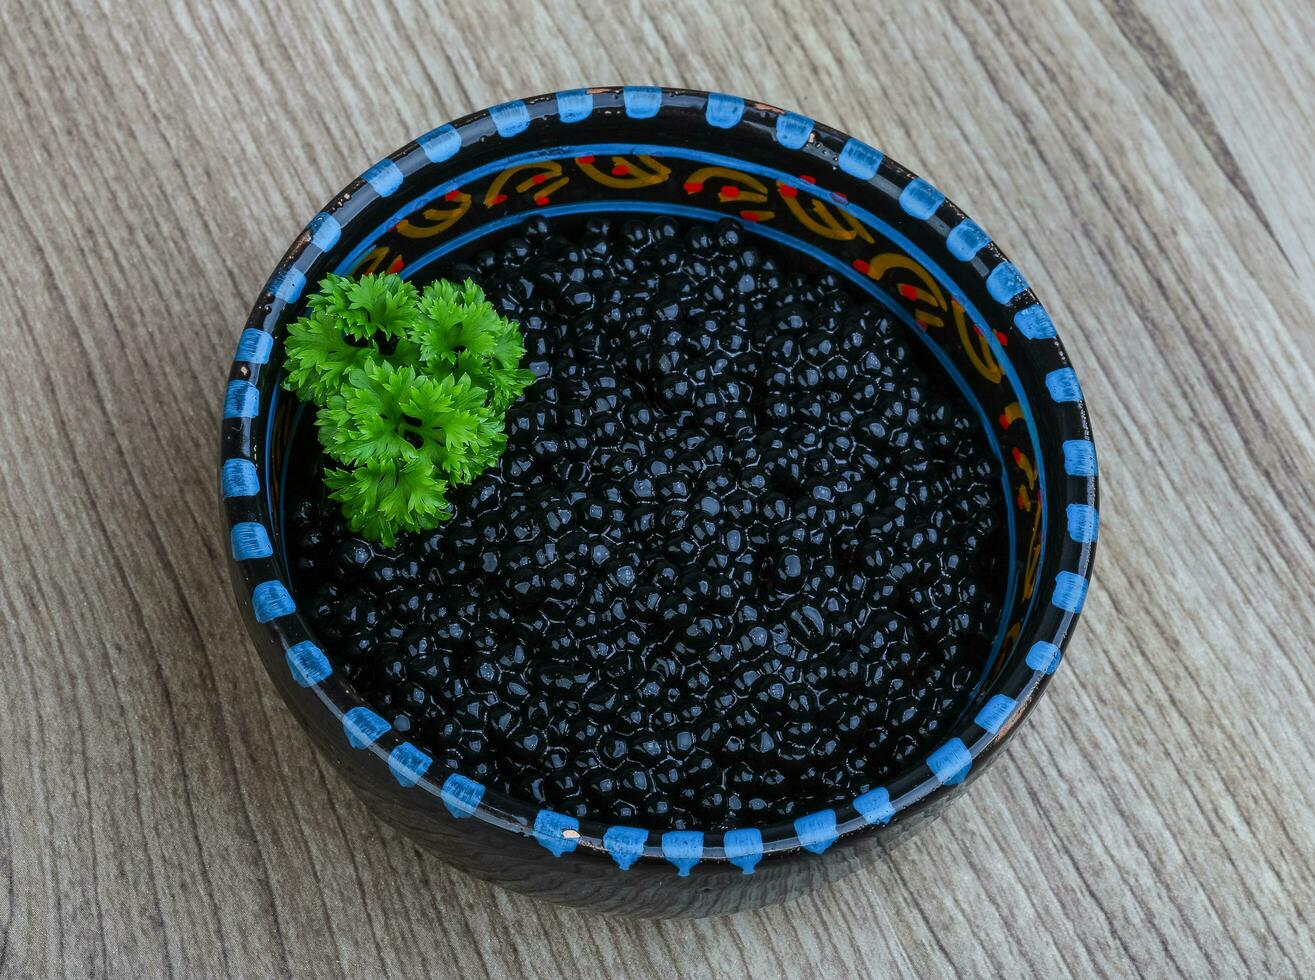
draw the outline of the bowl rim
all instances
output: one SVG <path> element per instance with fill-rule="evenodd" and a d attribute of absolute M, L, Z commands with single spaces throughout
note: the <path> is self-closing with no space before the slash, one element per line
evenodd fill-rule
<path fill-rule="evenodd" d="M 599 86 L 544 94 L 480 110 L 424 134 L 371 167 L 340 191 L 294 240 L 256 301 L 239 341 L 225 393 L 221 438 L 220 485 L 237 599 L 274 649 L 283 653 L 291 678 L 341 725 L 347 746 L 367 753 L 400 784 L 434 796 L 458 819 L 471 817 L 537 841 L 558 858 L 580 847 L 608 855 L 622 871 L 641 858 L 670 862 L 682 876 L 700 862 L 736 864 L 748 875 L 764 859 L 805 850 L 821 854 L 838 840 L 908 821 L 910 815 L 951 794 L 982 770 L 1034 705 L 1056 670 L 1085 601 L 1096 547 L 1098 484 L 1096 457 L 1085 399 L 1054 326 L 1023 277 L 985 232 L 937 189 L 871 146 L 798 113 L 724 94 L 653 86 Z M 656 830 L 577 819 L 500 794 L 456 773 L 433 773 L 435 759 L 389 731 L 390 725 L 344 688 L 297 608 L 273 545 L 277 527 L 263 493 L 261 467 L 267 465 L 259 392 L 253 381 L 270 359 L 278 324 L 306 287 L 305 265 L 329 251 L 352 223 L 361 221 L 370 204 L 397 191 L 409 176 L 440 166 L 458 154 L 468 138 L 515 140 L 535 119 L 566 126 L 604 105 L 638 120 L 672 109 L 702 108 L 706 138 L 716 138 L 748 116 L 769 126 L 776 143 L 836 168 L 837 181 L 857 180 L 898 201 L 901 210 L 935 231 L 959 276 L 977 275 L 1016 328 L 1018 340 L 1056 366 L 1044 376 L 1050 404 L 1048 443 L 1062 454 L 1062 474 L 1049 491 L 1048 514 L 1064 513 L 1068 532 L 1037 569 L 1038 600 L 1043 597 L 1045 567 L 1058 568 L 1048 607 L 1035 610 L 1015 644 L 1030 643 L 1024 665 L 994 678 L 997 685 L 1017 673 L 1023 681 L 1015 694 L 994 693 L 973 718 L 961 717 L 941 746 L 863 796 L 790 820 L 726 831 Z M 983 332 L 995 354 L 1004 356 L 999 340 Z M 842 209 L 848 199 L 832 195 Z"/>

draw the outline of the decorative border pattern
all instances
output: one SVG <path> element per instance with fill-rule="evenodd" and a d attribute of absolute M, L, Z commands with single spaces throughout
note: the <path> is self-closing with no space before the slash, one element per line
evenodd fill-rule
<path fill-rule="evenodd" d="M 1050 320 L 1019 271 L 1007 261 L 987 235 L 934 187 L 866 144 L 816 124 L 811 119 L 731 96 L 647 87 L 574 89 L 534 100 L 509 102 L 434 130 L 369 169 L 313 220 L 272 276 L 239 342 L 224 400 L 220 489 L 228 519 L 232 560 L 239 565 L 253 614 L 284 652 L 291 678 L 301 687 L 316 689 L 322 702 L 340 717 L 347 744 L 378 756 L 402 787 L 418 787 L 439 799 L 454 819 L 476 818 L 534 838 L 555 857 L 574 852 L 582 843 L 609 854 L 623 872 L 642 858 L 666 860 L 684 877 L 702 861 L 727 861 L 750 875 L 765 856 L 802 849 L 820 855 L 840 838 L 867 826 L 885 826 L 903 811 L 962 781 L 1001 743 L 1054 672 L 1086 598 L 1098 527 L 1096 458 L 1082 392 Z M 929 228 L 943 241 L 946 254 L 983 280 L 986 293 L 1004 309 L 1020 338 L 1046 347 L 1044 354 L 1058 365 L 1044 379 L 1062 435 L 1062 469 L 1068 485 L 1055 488 L 1053 505 L 1064 504 L 1067 538 L 1049 596 L 1059 615 L 1049 639 L 1035 639 L 1024 661 L 1028 674 L 1014 694 L 995 693 L 971 721 L 923 761 L 927 775 L 893 798 L 889 787 L 876 788 L 843 806 L 802 816 L 790 824 L 706 834 L 695 830 L 654 834 L 639 827 L 611 826 L 594 836 L 573 817 L 524 805 L 486 793 L 484 786 L 454 772 L 437 783 L 428 775 L 433 759 L 408 741 L 394 739 L 384 751 L 389 722 L 361 704 L 343 710 L 325 685 L 335 680 L 329 660 L 314 643 L 299 617 L 272 548 L 269 508 L 260 492 L 258 421 L 262 407 L 254 380 L 271 358 L 277 325 L 306 288 L 306 270 L 341 240 L 344 230 L 379 198 L 394 196 L 411 174 L 459 155 L 468 136 L 491 134 L 511 141 L 541 122 L 579 123 L 618 99 L 627 118 L 654 119 L 665 107 L 702 97 L 711 138 L 752 118 L 760 125 L 770 125 L 777 145 L 827 160 L 842 173 L 896 199 L 903 214 Z M 1001 338 L 987 334 L 986 343 L 999 353 Z"/>

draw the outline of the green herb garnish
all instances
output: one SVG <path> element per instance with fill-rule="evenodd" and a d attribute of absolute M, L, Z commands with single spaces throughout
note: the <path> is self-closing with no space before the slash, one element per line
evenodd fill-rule
<path fill-rule="evenodd" d="M 519 365 L 525 351 L 518 325 L 497 313 L 476 284 L 438 280 L 420 290 L 394 274 L 350 278 L 329 274 L 308 301 L 309 312 L 289 326 L 283 386 L 318 407 L 316 422 L 321 443 L 340 468 L 326 468 L 325 481 L 353 531 L 391 546 L 399 530 L 430 530 L 452 515 L 446 493 L 449 485 L 469 483 L 497 460 L 506 446 L 505 414 L 535 377 Z"/>

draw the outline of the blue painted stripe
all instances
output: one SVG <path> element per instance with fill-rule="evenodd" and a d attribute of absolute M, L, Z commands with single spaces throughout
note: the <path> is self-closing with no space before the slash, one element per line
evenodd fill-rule
<path fill-rule="evenodd" d="M 362 174 L 362 179 L 366 181 L 380 197 L 388 197 L 401 187 L 403 180 L 403 175 L 397 164 L 389 159 L 384 159 L 373 165 Z"/>
<path fill-rule="evenodd" d="M 714 127 L 726 129 L 731 128 L 738 124 L 742 117 L 745 105 L 744 101 L 741 97 L 719 93 L 709 93 L 705 113 L 708 124 Z"/>
<path fill-rule="evenodd" d="M 460 150 L 462 146 L 462 140 L 460 132 L 451 124 L 447 124 L 434 129 L 419 137 L 416 141 L 429 160 L 434 163 L 441 163 L 455 156 Z"/>
<path fill-rule="evenodd" d="M 975 720 L 977 725 L 992 734 L 996 734 L 1014 711 L 1017 703 L 1014 698 L 1002 694 L 993 696 L 988 702 L 978 713 Z"/>
<path fill-rule="evenodd" d="M 343 726 L 350 745 L 357 749 L 368 747 L 392 727 L 389 723 L 372 710 L 363 706 L 358 706 L 345 713 L 343 717 Z"/>
<path fill-rule="evenodd" d="M 1083 399 L 1082 392 L 1076 375 L 1072 368 L 1060 368 L 1048 373 L 1045 378 L 1045 384 L 1053 400 L 1060 403 L 1079 402 Z"/>
<path fill-rule="evenodd" d="M 863 180 L 871 179 L 877 172 L 884 157 L 882 152 L 856 139 L 850 138 L 842 149 L 838 161 L 840 169 L 850 175 Z"/>
<path fill-rule="evenodd" d="M 235 361 L 246 362 L 253 364 L 263 364 L 267 363 L 274 344 L 273 336 L 261 330 L 252 328 L 245 328 L 242 332 L 235 356 Z"/>
<path fill-rule="evenodd" d="M 259 480 L 256 466 L 249 460 L 234 458 L 225 461 L 221 469 L 221 488 L 224 499 L 230 498 L 252 496 L 259 492 Z"/>
<path fill-rule="evenodd" d="M 224 408 L 224 419 L 247 418 L 254 418 L 259 412 L 259 392 L 255 385 L 247 381 L 241 380 L 233 380 L 227 386 Z"/>
<path fill-rule="evenodd" d="M 988 276 L 986 285 L 989 293 L 999 303 L 1006 304 L 1028 289 L 1028 284 L 1022 275 L 1012 263 L 1004 262 L 994 268 Z"/>
<path fill-rule="evenodd" d="M 574 851 L 578 845 L 579 837 L 579 823 L 576 818 L 545 809 L 538 812 L 533 828 L 533 835 L 538 842 L 557 857 L 565 853 Z"/>
<path fill-rule="evenodd" d="M 1085 504 L 1069 504 L 1066 509 L 1068 533 L 1073 540 L 1079 543 L 1090 543 L 1095 541 L 1097 537 L 1099 520 L 1098 513 L 1095 508 Z"/>
<path fill-rule="evenodd" d="M 775 129 L 775 138 L 781 145 L 791 149 L 801 149 L 807 142 L 815 125 L 812 119 L 793 112 L 785 112 L 777 118 Z"/>
<path fill-rule="evenodd" d="M 920 220 L 925 220 L 931 217 L 945 200 L 945 194 L 923 178 L 915 178 L 902 190 L 899 199 L 900 206 L 909 215 Z"/>
<path fill-rule="evenodd" d="M 656 87 L 634 86 L 623 87 L 623 103 L 627 116 L 634 119 L 643 119 L 655 117 L 661 108 L 662 94 L 661 89 Z"/>
<path fill-rule="evenodd" d="M 665 858 L 677 868 L 679 877 L 688 876 L 690 871 L 702 858 L 704 843 L 704 833 L 697 831 L 672 831 L 662 834 L 662 850 Z"/>
<path fill-rule="evenodd" d="M 271 282 L 269 287 L 272 295 L 285 303 L 291 304 L 296 302 L 301 296 L 306 284 L 305 275 L 298 269 L 290 267 L 281 273 L 277 274 Z"/>
<path fill-rule="evenodd" d="M 293 678 L 301 687 L 309 687 L 322 681 L 332 674 L 332 667 L 327 657 L 318 646 L 309 641 L 303 641 L 286 650 L 285 659 Z"/>
<path fill-rule="evenodd" d="M 1088 440 L 1066 440 L 1062 446 L 1065 470 L 1068 475 L 1076 477 L 1093 477 L 1097 475 L 1098 467 L 1093 443 Z"/>
<path fill-rule="evenodd" d="M 837 840 L 836 825 L 836 815 L 834 810 L 828 809 L 799 818 L 794 821 L 795 830 L 803 847 L 816 854 L 821 854 Z"/>
<path fill-rule="evenodd" d="M 440 790 L 440 798 L 451 815 L 456 818 L 467 818 L 475 813 L 485 793 L 485 788 L 482 784 L 454 772 L 444 782 Z"/>
<path fill-rule="evenodd" d="M 972 219 L 964 219 L 950 231 L 946 240 L 947 248 L 954 257 L 962 261 L 968 261 L 974 258 L 981 249 L 991 241 L 989 237 Z"/>
<path fill-rule="evenodd" d="M 274 553 L 267 530 L 262 524 L 255 522 L 240 522 L 233 525 L 230 535 L 231 552 L 233 559 L 239 561 L 271 557 Z"/>
<path fill-rule="evenodd" d="M 971 754 L 962 740 L 958 738 L 952 738 L 928 757 L 925 763 L 942 785 L 955 785 L 962 782 L 971 768 L 972 762 Z"/>
<path fill-rule="evenodd" d="M 612 826 L 603 835 L 603 844 L 621 870 L 625 871 L 641 857 L 648 837 L 648 832 L 644 829 L 622 826 Z"/>
<path fill-rule="evenodd" d="M 1044 641 L 1037 641 L 1030 649 L 1026 658 L 1026 664 L 1030 669 L 1048 674 L 1053 674 L 1057 668 L 1062 658 L 1062 651 L 1056 644 Z"/>
<path fill-rule="evenodd" d="M 259 584 L 253 589 L 252 600 L 255 617 L 258 622 L 264 623 L 276 618 L 293 614 L 297 608 L 284 584 L 276 580 L 270 580 Z"/>
<path fill-rule="evenodd" d="M 1061 609 L 1076 614 L 1080 613 L 1084 605 L 1088 587 L 1088 580 L 1074 572 L 1062 571 L 1056 575 L 1055 587 L 1052 596 L 1052 604 Z"/>
<path fill-rule="evenodd" d="M 401 742 L 388 755 L 388 766 L 394 777 L 401 786 L 406 787 L 414 786 L 431 766 L 433 758 L 409 742 Z"/>
<path fill-rule="evenodd" d="M 877 825 L 886 825 L 894 815 L 895 811 L 887 789 L 883 787 L 878 787 L 856 798 L 853 805 L 857 811 L 867 823 Z"/>
<path fill-rule="evenodd" d="M 763 853 L 763 840 L 761 832 L 754 828 L 731 830 L 724 834 L 723 846 L 726 857 L 733 864 L 741 868 L 744 875 L 752 874 Z"/>
<path fill-rule="evenodd" d="M 584 120 L 593 112 L 593 95 L 584 89 L 576 89 L 557 92 L 556 97 L 558 116 L 565 123 L 574 123 Z"/>
<path fill-rule="evenodd" d="M 341 226 L 334 216 L 326 212 L 320 212 L 311 221 L 308 226 L 311 232 L 311 244 L 322 251 L 327 251 L 338 242 L 341 236 Z"/>
<path fill-rule="evenodd" d="M 1025 308 L 1014 315 L 1014 324 L 1022 335 L 1032 340 L 1053 338 L 1057 335 L 1050 317 L 1043 307 L 1038 304 Z"/>
<path fill-rule="evenodd" d="M 518 100 L 505 103 L 491 108 L 489 112 L 498 133 L 505 138 L 514 136 L 522 132 L 528 127 L 530 120 L 528 109 L 524 102 Z"/>
<path fill-rule="evenodd" d="M 751 223 L 743 226 L 749 231 L 802 252 L 826 266 L 883 305 L 932 353 L 978 415 L 992 452 L 1000 463 L 1001 482 L 1007 497 L 1009 486 L 1002 453 L 995 433 L 993 420 L 987 416 L 966 379 L 946 353 L 915 321 L 905 306 L 893 300 L 867 276 L 816 246 L 761 223 Z M 476 229 L 453 238 L 409 263 L 405 275 L 413 276 L 451 252 L 463 248 L 482 237 L 524 221 L 533 213 L 547 217 L 600 212 L 624 212 L 678 215 L 715 223 L 725 215 L 711 210 L 666 202 L 649 202 L 620 199 L 605 199 L 547 207 L 491 221 Z M 1019 395 L 1033 448 L 1039 453 L 1035 422 L 1016 373 L 1001 347 L 993 346 L 993 351 Z M 986 663 L 979 675 L 985 677 L 1001 650 L 1008 621 L 1002 616 Z M 1009 563 L 1014 561 L 1014 509 L 1008 507 L 1006 514 L 1010 554 Z M 1007 585 L 1003 608 L 1011 608 L 1016 585 L 1012 576 Z M 1042 560 L 1045 555 L 1045 533 L 1048 526 L 1047 512 L 1042 510 Z M 1038 473 L 1039 485 L 1044 497 L 1046 483 L 1043 469 Z M 969 301 L 965 301 L 972 316 L 979 315 Z M 1028 606 L 1028 614 L 1038 598 L 1035 592 Z M 993 336 L 987 342 L 998 345 Z"/>

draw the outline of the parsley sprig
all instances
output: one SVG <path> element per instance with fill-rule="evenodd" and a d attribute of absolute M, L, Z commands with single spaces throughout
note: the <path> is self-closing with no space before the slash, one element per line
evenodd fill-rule
<path fill-rule="evenodd" d="M 519 367 L 525 351 L 518 325 L 498 314 L 475 283 L 432 282 L 421 291 L 396 275 L 326 276 L 308 302 L 308 313 L 289 326 L 283 386 L 317 406 L 316 424 L 322 446 L 338 467 L 325 469 L 330 498 L 340 502 L 351 529 L 371 539 L 392 545 L 398 532 L 431 529 L 450 516 L 448 486 L 470 482 L 497 460 L 506 446 L 505 413 L 534 379 L 533 373 Z"/>

